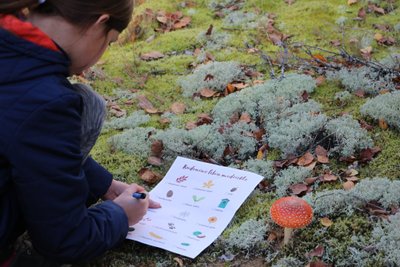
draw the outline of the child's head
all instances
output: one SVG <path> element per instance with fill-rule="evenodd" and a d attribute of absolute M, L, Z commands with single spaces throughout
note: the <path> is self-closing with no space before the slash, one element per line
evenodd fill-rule
<path fill-rule="evenodd" d="M 79 0 L 16 0 L 0 2 L 0 14 L 14 14 L 19 12 L 24 9 L 29 8 L 28 20 L 41 29 L 62 47 L 67 53 L 71 60 L 71 73 L 78 73 L 94 64 L 101 56 L 109 44 L 117 39 L 119 34 L 127 27 L 131 19 L 133 10 L 133 0 L 99 0 L 95 1 Z"/>

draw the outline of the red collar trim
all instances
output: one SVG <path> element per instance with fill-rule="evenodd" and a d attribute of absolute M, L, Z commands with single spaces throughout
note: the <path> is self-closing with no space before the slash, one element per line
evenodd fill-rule
<path fill-rule="evenodd" d="M 60 50 L 51 38 L 46 34 L 39 29 L 28 22 L 25 22 L 12 15 L 0 15 L 0 27 L 26 40 L 51 50 L 56 51 L 60 51 Z"/>

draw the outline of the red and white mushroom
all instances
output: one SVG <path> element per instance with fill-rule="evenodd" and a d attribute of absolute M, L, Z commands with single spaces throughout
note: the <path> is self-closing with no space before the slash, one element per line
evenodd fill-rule
<path fill-rule="evenodd" d="M 293 196 L 277 199 L 272 205 L 270 209 L 270 214 L 273 221 L 277 224 L 284 228 L 284 245 L 288 245 L 293 229 L 302 228 L 306 226 L 311 223 L 313 216 L 313 211 L 311 206 L 304 200 L 300 198 Z"/>

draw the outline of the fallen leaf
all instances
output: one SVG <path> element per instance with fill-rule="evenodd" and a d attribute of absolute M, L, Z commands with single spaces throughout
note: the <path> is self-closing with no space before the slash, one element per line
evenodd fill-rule
<path fill-rule="evenodd" d="M 157 157 L 161 158 L 164 147 L 163 142 L 159 140 L 156 140 L 152 142 L 151 147 L 151 156 Z"/>
<path fill-rule="evenodd" d="M 375 155 L 381 151 L 382 150 L 378 147 L 373 147 L 375 148 L 371 148 L 363 149 L 360 153 L 360 162 L 367 162 L 372 160 Z"/>
<path fill-rule="evenodd" d="M 348 0 L 348 5 L 352 5 L 357 3 L 359 1 L 357 0 Z"/>
<path fill-rule="evenodd" d="M 297 162 L 297 165 L 302 166 L 308 165 L 312 163 L 314 160 L 314 156 L 309 152 L 305 153 L 302 157 L 301 156 Z"/>
<path fill-rule="evenodd" d="M 354 176 L 349 176 L 351 177 L 346 177 L 344 178 L 348 181 L 354 182 L 353 183 L 358 181 L 360 179 Z"/>
<path fill-rule="evenodd" d="M 318 162 L 322 163 L 323 164 L 329 163 L 328 152 L 325 148 L 319 145 L 318 145 L 315 150 L 315 154 L 316 152 Z"/>
<path fill-rule="evenodd" d="M 162 164 L 162 159 L 157 157 L 152 156 L 150 157 L 149 157 L 147 161 L 150 165 L 157 166 L 161 166 Z"/>
<path fill-rule="evenodd" d="M 330 264 L 327 264 L 323 262 L 318 260 L 319 261 L 314 261 L 309 264 L 309 267 L 331 267 L 334 265 Z"/>
<path fill-rule="evenodd" d="M 178 267 L 184 267 L 184 264 L 182 259 L 177 257 L 176 257 L 172 259 L 176 262 L 178 262 L 176 263 L 180 266 Z"/>
<path fill-rule="evenodd" d="M 313 58 L 317 60 L 317 61 L 321 61 L 326 63 L 327 61 L 327 60 L 323 55 L 319 54 L 315 54 L 314 56 L 313 54 Z"/>
<path fill-rule="evenodd" d="M 306 257 L 310 258 L 317 257 L 322 257 L 324 253 L 324 247 L 322 245 L 318 245 L 315 249 L 310 252 L 306 254 Z"/>
<path fill-rule="evenodd" d="M 331 227 L 329 226 L 333 225 L 333 221 L 332 221 L 327 217 L 323 217 L 325 218 L 321 218 L 320 221 L 322 225 L 326 227 Z"/>
<path fill-rule="evenodd" d="M 206 33 L 206 36 L 211 36 L 212 35 L 213 27 L 215 27 L 211 24 L 208 29 Z"/>
<path fill-rule="evenodd" d="M 324 174 L 323 176 L 323 180 L 328 182 L 331 181 L 335 181 L 339 178 L 338 177 L 332 174 L 327 173 L 329 174 Z"/>
<path fill-rule="evenodd" d="M 379 42 L 382 38 L 383 40 L 383 35 L 379 33 L 377 33 L 374 35 L 374 39 Z"/>
<path fill-rule="evenodd" d="M 358 13 L 358 17 L 362 19 L 366 19 L 365 18 L 367 14 L 366 11 L 367 10 L 363 7 L 359 9 Z"/>
<path fill-rule="evenodd" d="M 171 108 L 171 112 L 177 115 L 180 114 L 184 114 L 184 113 L 186 109 L 186 105 L 184 103 L 176 102 L 172 104 Z"/>
<path fill-rule="evenodd" d="M 387 123 L 384 119 L 380 118 L 378 121 L 378 124 L 381 129 L 384 130 L 388 129 L 388 127 L 389 127 Z"/>
<path fill-rule="evenodd" d="M 236 90 L 236 89 L 230 82 L 226 87 L 226 91 L 227 91 L 226 95 L 234 93 Z"/>
<path fill-rule="evenodd" d="M 354 94 L 356 96 L 360 98 L 365 98 L 365 94 L 366 94 L 364 90 L 363 89 L 359 89 L 355 91 Z"/>
<path fill-rule="evenodd" d="M 296 0 L 285 0 L 285 4 L 286 2 L 289 6 L 293 4 L 293 2 L 294 4 Z"/>
<path fill-rule="evenodd" d="M 189 17 L 184 17 L 176 23 L 174 25 L 174 29 L 179 29 L 183 28 L 187 26 L 191 23 L 191 18 Z"/>
<path fill-rule="evenodd" d="M 339 40 L 334 40 L 330 41 L 330 44 L 333 46 L 337 47 L 341 46 L 341 41 Z"/>
<path fill-rule="evenodd" d="M 361 128 L 368 130 L 366 131 L 371 131 L 374 127 L 366 122 L 367 121 L 362 120 L 359 120 L 359 121 Z"/>
<path fill-rule="evenodd" d="M 156 51 L 151 51 L 153 52 L 146 53 L 141 55 L 140 58 L 143 60 L 148 61 L 160 59 L 165 57 L 165 55 L 160 52 Z"/>
<path fill-rule="evenodd" d="M 160 112 L 153 106 L 153 105 L 146 97 L 142 95 L 138 95 L 137 98 L 139 101 L 139 102 L 138 106 L 144 110 L 148 113 L 152 114 L 156 114 Z"/>
<path fill-rule="evenodd" d="M 306 185 L 302 183 L 298 183 L 300 184 L 295 184 L 290 186 L 289 189 L 294 193 L 292 194 L 298 195 L 302 193 L 307 191 L 308 189 L 307 185 Z"/>
<path fill-rule="evenodd" d="M 348 169 L 350 170 L 346 170 L 345 173 L 346 176 L 355 176 L 359 174 L 359 172 L 357 170 L 353 169 Z"/>
<path fill-rule="evenodd" d="M 240 122 L 249 123 L 253 122 L 252 121 L 252 119 L 249 113 L 245 112 L 246 113 L 242 113 L 239 119 Z"/>
<path fill-rule="evenodd" d="M 217 94 L 217 92 L 213 90 L 208 88 L 205 88 L 200 91 L 200 95 L 205 98 L 211 98 Z"/>
<path fill-rule="evenodd" d="M 115 117 L 120 118 L 126 116 L 126 110 L 121 109 L 118 104 L 112 103 L 114 104 L 111 104 L 109 112 L 115 116 Z"/>
<path fill-rule="evenodd" d="M 313 171 L 317 163 L 317 161 L 313 161 L 313 162 L 307 165 L 304 165 L 303 167 L 312 171 L 312 169 Z"/>
<path fill-rule="evenodd" d="M 311 178 L 306 178 L 305 181 L 306 184 L 311 185 L 315 183 L 315 181 L 319 179 L 318 177 L 309 177 Z"/>
<path fill-rule="evenodd" d="M 343 183 L 343 186 L 344 190 L 348 191 L 349 190 L 350 190 L 355 187 L 355 186 L 354 182 L 350 181 L 346 181 L 348 182 Z"/>
<path fill-rule="evenodd" d="M 147 168 L 142 168 L 139 172 L 139 177 L 144 181 L 150 184 L 152 184 L 156 183 L 161 180 L 162 176 L 161 175 L 154 172 Z"/>
<path fill-rule="evenodd" d="M 316 79 L 316 84 L 318 87 L 324 84 L 326 80 L 326 79 L 325 77 L 321 75 L 322 76 L 318 76 Z"/>
<path fill-rule="evenodd" d="M 195 122 L 187 122 L 185 128 L 187 130 L 192 130 L 198 127 L 197 123 Z"/>

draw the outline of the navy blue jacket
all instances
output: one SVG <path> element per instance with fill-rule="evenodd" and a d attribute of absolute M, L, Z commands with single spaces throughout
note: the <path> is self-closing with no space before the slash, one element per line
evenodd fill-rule
<path fill-rule="evenodd" d="M 112 175 L 90 157 L 82 167 L 82 155 L 80 149 L 81 115 L 82 101 L 79 95 L 74 92 L 68 80 L 69 59 L 64 53 L 53 51 L 28 41 L 0 28 L 0 250 L 8 246 L 19 235 L 27 229 L 38 252 L 49 258 L 64 262 L 72 262 L 89 260 L 100 255 L 124 240 L 128 231 L 128 219 L 122 208 L 111 201 L 106 201 L 93 207 L 87 208 L 86 203 L 90 198 L 98 198 L 104 195 L 112 182 Z"/>

